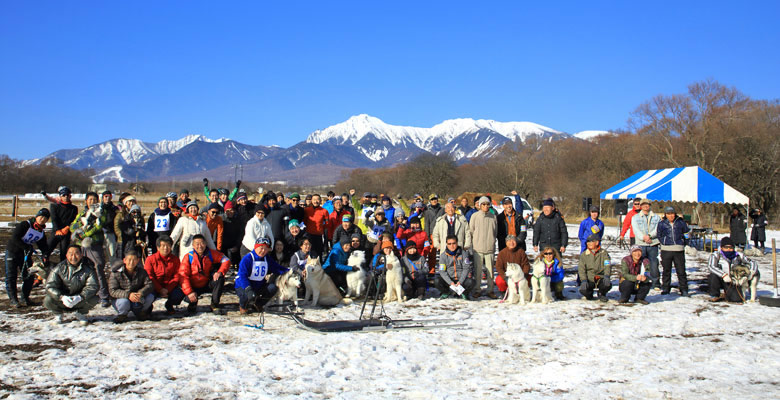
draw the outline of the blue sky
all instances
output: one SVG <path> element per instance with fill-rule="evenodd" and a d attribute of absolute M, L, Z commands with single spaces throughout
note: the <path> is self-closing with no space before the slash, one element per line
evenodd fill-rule
<path fill-rule="evenodd" d="M 568 132 L 624 127 L 631 111 L 654 95 L 684 92 L 689 83 L 710 78 L 735 87 L 754 98 L 780 98 L 780 36 L 777 25 L 780 2 L 644 2 L 556 2 L 552 6 L 520 1 L 500 2 L 415 1 L 411 2 L 225 2 L 4 1 L 0 6 L 0 152 L 16 158 L 39 157 L 59 149 L 82 147 L 120 136 L 155 141 L 197 133 L 213 138 L 227 137 L 251 144 L 291 146 L 312 132 L 364 112 L 392 124 L 429 127 L 445 119 L 465 117 L 513 121 L 530 121 Z"/>

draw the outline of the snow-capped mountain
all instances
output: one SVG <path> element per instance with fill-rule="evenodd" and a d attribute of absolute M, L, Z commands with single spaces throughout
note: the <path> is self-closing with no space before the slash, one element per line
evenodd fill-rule
<path fill-rule="evenodd" d="M 202 135 L 189 135 L 177 140 L 165 140 L 155 143 L 150 143 L 135 139 L 114 139 L 81 149 L 60 150 L 39 159 L 29 160 L 25 163 L 35 163 L 46 158 L 57 158 L 63 160 L 66 166 L 78 169 L 92 168 L 96 170 L 102 170 L 121 165 L 127 165 L 145 161 L 162 155 L 175 153 L 193 142 L 219 143 L 228 139 L 211 140 Z"/>
<path fill-rule="evenodd" d="M 502 122 L 481 119 L 477 120 L 467 118 L 447 120 L 430 128 L 390 125 L 377 118 L 364 114 L 350 117 L 347 121 L 311 133 L 306 140 L 307 143 L 320 144 L 324 143 L 355 146 L 361 153 L 372 161 L 379 162 L 387 158 L 393 147 L 414 148 L 433 153 L 449 152 L 458 160 L 465 158 L 473 158 L 488 155 L 502 145 L 509 141 L 524 141 L 533 136 L 545 138 L 568 136 L 563 133 L 541 125 L 529 122 Z"/>
<path fill-rule="evenodd" d="M 285 180 L 291 183 L 306 184 L 329 184 L 340 178 L 343 170 L 391 166 L 409 161 L 420 153 L 449 154 L 462 163 L 472 159 L 491 156 L 506 143 L 513 142 L 524 144 L 530 139 L 553 140 L 572 138 L 588 140 L 610 133 L 606 131 L 584 131 L 572 135 L 530 122 L 500 122 L 492 120 L 463 118 L 446 120 L 429 128 L 390 125 L 375 117 L 361 114 L 342 122 L 311 133 L 305 140 L 290 147 L 248 145 L 225 138 L 213 140 L 201 135 L 189 135 L 177 140 L 163 140 L 154 144 L 134 139 L 114 139 L 81 149 L 60 150 L 45 157 L 59 158 L 68 166 L 78 169 L 94 169 L 93 179 L 97 182 L 110 181 L 192 179 L 199 177 L 227 177 L 233 175 L 235 165 L 243 165 L 244 178 L 259 181 Z M 43 158 L 24 161 L 28 164 L 40 162 Z"/>

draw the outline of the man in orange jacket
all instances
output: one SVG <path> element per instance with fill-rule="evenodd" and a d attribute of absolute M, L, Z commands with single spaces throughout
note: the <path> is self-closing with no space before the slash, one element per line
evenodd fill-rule
<path fill-rule="evenodd" d="M 224 313 L 219 304 L 223 289 L 226 275 L 230 266 L 230 260 L 219 251 L 208 249 L 204 235 L 198 234 L 192 238 L 193 250 L 183 256 L 179 271 L 181 288 L 185 296 L 185 301 L 189 303 L 186 311 L 190 314 L 195 314 L 198 301 L 198 295 L 212 291 L 211 309 L 214 314 L 220 315 Z"/>
<path fill-rule="evenodd" d="M 321 198 L 319 194 L 312 195 L 312 205 L 304 208 L 304 220 L 306 233 L 308 234 L 312 245 L 312 252 L 314 256 L 318 256 L 323 255 L 325 250 L 323 238 L 329 227 L 329 215 L 327 210 L 321 207 Z"/>

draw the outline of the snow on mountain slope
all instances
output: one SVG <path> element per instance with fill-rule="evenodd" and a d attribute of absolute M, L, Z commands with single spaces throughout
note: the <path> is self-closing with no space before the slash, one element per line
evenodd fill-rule
<path fill-rule="evenodd" d="M 115 166 L 106 169 L 97 174 L 92 176 L 93 182 L 98 183 L 103 183 L 109 181 L 122 182 L 126 182 L 125 178 L 122 174 L 123 166 Z"/>
<path fill-rule="evenodd" d="M 608 131 L 596 130 L 587 130 L 583 131 L 573 134 L 572 136 L 576 137 L 583 140 L 591 141 L 598 137 L 607 135 L 611 135 L 612 133 Z"/>
<path fill-rule="evenodd" d="M 195 135 L 193 134 L 177 140 L 163 140 L 156 143 L 153 147 L 158 154 L 171 154 L 196 141 L 200 141 L 212 143 L 219 143 L 230 139 L 222 138 L 215 140 L 210 139 L 202 135 Z"/>

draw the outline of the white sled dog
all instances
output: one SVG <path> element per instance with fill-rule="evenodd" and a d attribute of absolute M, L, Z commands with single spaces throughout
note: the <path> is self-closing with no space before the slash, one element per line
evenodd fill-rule
<path fill-rule="evenodd" d="M 531 279 L 532 289 L 531 288 L 532 296 L 531 303 L 539 302 L 546 304 L 552 301 L 550 285 L 550 277 L 545 274 L 545 268 L 544 263 L 534 263 Z"/>
<path fill-rule="evenodd" d="M 396 255 L 391 253 L 391 254 L 385 256 L 385 265 L 386 271 L 385 275 L 386 287 L 386 291 L 384 299 L 384 302 L 389 302 L 394 301 L 402 302 L 406 301 L 406 297 L 403 294 L 402 286 L 403 282 L 403 268 L 399 260 Z"/>
<path fill-rule="evenodd" d="M 278 287 L 278 291 L 275 296 L 278 304 L 282 304 L 285 301 L 292 301 L 297 309 L 298 307 L 298 288 L 300 288 L 301 282 L 300 276 L 291 269 L 290 270 L 276 279 L 276 286 Z"/>
<path fill-rule="evenodd" d="M 355 250 L 350 255 L 348 261 L 349 266 L 361 268 L 359 270 L 347 273 L 346 278 L 348 286 L 348 290 L 347 297 L 356 298 L 360 298 L 366 294 L 369 282 L 369 275 L 365 268 L 365 252 L 360 250 Z"/>
<path fill-rule="evenodd" d="M 511 304 L 516 304 L 525 305 L 530 298 L 530 292 L 527 281 L 520 265 L 515 263 L 508 263 L 506 272 L 508 289 L 507 287 L 507 293 L 505 297 L 505 302 Z"/>
<path fill-rule="evenodd" d="M 324 271 L 318 257 L 308 257 L 305 269 L 306 274 L 304 280 L 306 290 L 305 301 L 310 301 L 309 305 L 334 306 L 342 302 L 342 297 L 339 291 L 329 276 Z"/>

